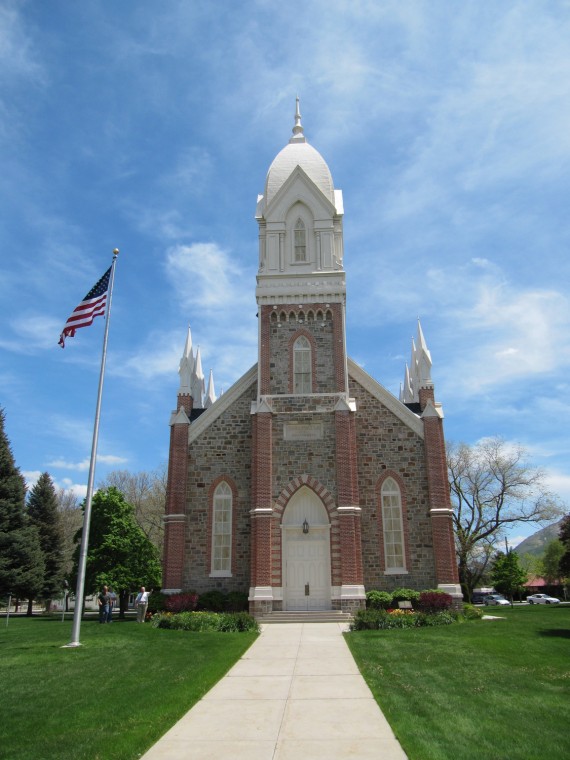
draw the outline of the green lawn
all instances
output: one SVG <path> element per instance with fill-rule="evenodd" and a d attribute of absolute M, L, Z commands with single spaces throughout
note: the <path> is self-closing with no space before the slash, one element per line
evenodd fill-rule
<path fill-rule="evenodd" d="M 71 639 L 71 620 L 62 623 L 60 617 L 10 618 L 8 628 L 4 616 L 0 620 L 0 664 L 1 704 L 0 757 L 12 760 L 82 760 L 108 760 L 137 758 L 148 748 L 219 680 L 258 636 L 253 633 L 193 633 L 155 629 L 148 624 L 138 625 L 133 621 L 116 621 L 111 625 L 102 625 L 90 620 L 82 621 L 81 638 L 82 646 L 76 649 L 61 649 Z"/>
<path fill-rule="evenodd" d="M 500 616 L 505 619 L 473 622 L 435 628 L 355 632 L 345 637 L 366 680 L 410 760 L 557 760 L 570 757 L 570 606 L 552 607 L 523 606 L 512 608 L 485 608 L 485 614 Z"/>

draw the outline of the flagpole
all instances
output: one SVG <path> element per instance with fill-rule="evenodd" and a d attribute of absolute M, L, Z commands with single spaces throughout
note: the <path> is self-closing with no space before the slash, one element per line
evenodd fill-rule
<path fill-rule="evenodd" d="M 99 430 L 100 415 L 106 360 L 109 325 L 110 321 L 116 259 L 119 253 L 119 249 L 114 249 L 109 286 L 109 295 L 107 305 L 101 364 L 97 399 L 92 444 L 89 472 L 81 541 L 79 559 L 72 632 L 72 639 L 64 648 L 77 647 L 81 645 L 79 639 L 84 597 L 84 589 L 92 503 Z"/>

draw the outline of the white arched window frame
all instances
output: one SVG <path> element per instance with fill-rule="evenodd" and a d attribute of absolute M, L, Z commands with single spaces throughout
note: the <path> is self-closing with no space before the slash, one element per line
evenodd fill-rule
<path fill-rule="evenodd" d="M 307 239 L 306 226 L 303 220 L 299 216 L 294 228 L 294 244 L 293 259 L 294 263 L 303 263 L 307 261 Z"/>
<path fill-rule="evenodd" d="M 407 572 L 405 564 L 405 553 L 401 491 L 394 478 L 388 477 L 381 486 L 381 502 L 385 565 L 385 573 L 396 573 Z"/>
<path fill-rule="evenodd" d="M 213 498 L 212 537 L 211 575 L 221 577 L 231 576 L 232 525 L 232 490 L 224 480 L 216 487 Z"/>
<path fill-rule="evenodd" d="M 293 373 L 294 377 L 293 392 L 296 394 L 308 394 L 312 392 L 312 357 L 311 346 L 308 339 L 304 336 L 300 336 L 295 342 L 293 348 Z"/>

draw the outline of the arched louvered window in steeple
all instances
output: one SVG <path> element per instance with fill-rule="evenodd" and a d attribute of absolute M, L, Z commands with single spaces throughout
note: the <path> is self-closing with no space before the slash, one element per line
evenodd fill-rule
<path fill-rule="evenodd" d="M 295 342 L 293 348 L 293 369 L 294 377 L 293 392 L 296 394 L 307 394 L 312 392 L 312 367 L 311 346 L 308 339 L 304 336 L 300 336 Z"/>

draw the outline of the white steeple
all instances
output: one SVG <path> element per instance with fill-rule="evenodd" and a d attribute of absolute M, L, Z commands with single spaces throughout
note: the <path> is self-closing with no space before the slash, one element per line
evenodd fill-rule
<path fill-rule="evenodd" d="M 414 400 L 414 395 L 411 381 L 409 368 L 406 363 L 405 370 L 405 375 L 403 385 L 400 396 L 400 400 L 404 403 L 412 403 Z"/>
<path fill-rule="evenodd" d="M 202 398 L 205 388 L 205 379 L 202 368 L 200 350 L 200 346 L 198 346 L 196 353 L 192 375 L 192 386 L 193 408 L 203 408 L 203 403 Z"/>
<path fill-rule="evenodd" d="M 216 397 L 214 387 L 213 372 L 211 368 L 209 374 L 208 386 L 205 400 L 204 404 L 204 408 L 208 408 L 216 401 Z"/>
<path fill-rule="evenodd" d="M 192 347 L 192 340 L 190 326 L 188 326 L 187 335 L 185 345 L 179 366 L 180 385 L 178 393 L 192 395 L 192 375 L 194 367 L 194 361 Z"/>
<path fill-rule="evenodd" d="M 432 364 L 431 355 L 424 337 L 419 318 L 418 317 L 417 336 L 416 341 L 412 338 L 410 366 L 406 365 L 403 387 L 400 393 L 400 400 L 404 403 L 419 403 L 419 392 L 421 388 L 432 388 L 433 384 L 431 378 L 431 368 Z"/>
<path fill-rule="evenodd" d="M 418 317 L 417 338 L 416 367 L 417 377 L 417 387 L 418 393 L 420 388 L 432 386 L 431 372 L 432 362 L 430 351 L 428 350 L 419 319 Z"/>

